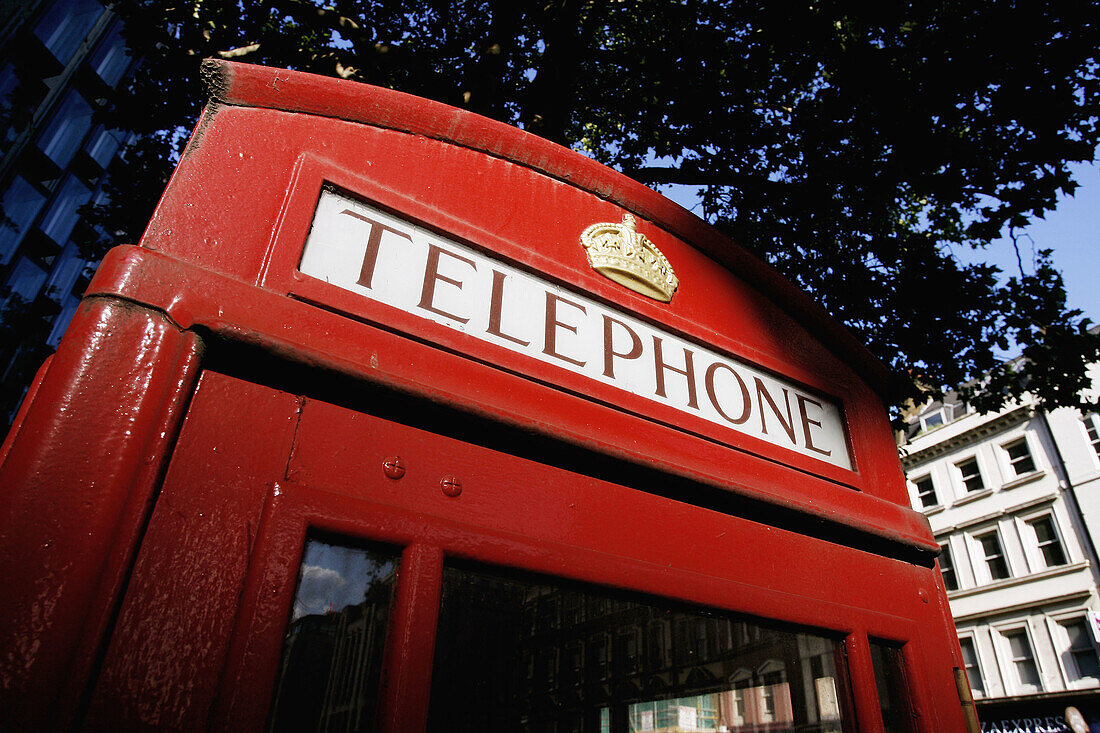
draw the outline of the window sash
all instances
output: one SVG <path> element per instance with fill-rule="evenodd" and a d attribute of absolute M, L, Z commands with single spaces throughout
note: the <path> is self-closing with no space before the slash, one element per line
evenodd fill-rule
<path fill-rule="evenodd" d="M 1011 661 L 1016 672 L 1017 681 L 1024 688 L 1033 687 L 1037 689 L 1042 689 L 1040 676 L 1032 648 L 1026 631 L 1022 629 L 1004 633 L 1004 637 L 1008 641 Z"/>
<path fill-rule="evenodd" d="M 1046 567 L 1054 567 L 1067 564 L 1066 555 L 1054 526 L 1052 516 L 1046 515 L 1026 522 L 1035 534 L 1037 546 L 1043 558 Z"/>
<path fill-rule="evenodd" d="M 1005 445 L 1004 448 L 1009 457 L 1009 463 L 1018 477 L 1035 471 L 1036 467 L 1025 438 L 1021 438 L 1013 442 Z"/>
<path fill-rule="evenodd" d="M 991 579 L 996 580 L 1005 579 L 1011 577 L 998 532 L 995 531 L 976 537 L 982 547 L 984 557 Z"/>
<path fill-rule="evenodd" d="M 935 506 L 939 503 L 931 476 L 925 476 L 915 481 L 918 497 L 921 503 L 922 507 L 927 508 Z"/>
<path fill-rule="evenodd" d="M 985 688 L 974 640 L 970 638 L 959 638 L 965 670 L 972 692 L 985 696 Z"/>
<path fill-rule="evenodd" d="M 945 587 L 949 590 L 958 590 L 959 586 L 949 544 L 940 544 L 941 554 L 939 559 L 941 572 L 943 576 Z"/>
<path fill-rule="evenodd" d="M 978 463 L 976 459 L 972 458 L 955 465 L 958 469 L 967 492 L 974 492 L 983 490 L 985 487 Z"/>

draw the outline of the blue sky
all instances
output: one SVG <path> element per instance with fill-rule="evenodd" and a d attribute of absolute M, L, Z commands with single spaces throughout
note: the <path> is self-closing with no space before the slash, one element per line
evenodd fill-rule
<path fill-rule="evenodd" d="M 1032 252 L 1041 249 L 1052 249 L 1054 262 L 1065 278 L 1069 306 L 1080 310 L 1095 323 L 1100 321 L 1100 200 L 1100 167 L 1095 164 L 1081 164 L 1073 167 L 1074 179 L 1081 185 L 1072 197 L 1063 197 L 1055 210 L 1042 219 L 1035 221 L 1022 232 L 1028 236 L 1018 238 L 1026 268 Z M 991 246 L 983 256 L 1009 274 L 1016 274 L 1018 270 L 1010 239 L 1005 238 Z"/>
<path fill-rule="evenodd" d="M 1100 165 L 1084 163 L 1070 167 L 1074 178 L 1080 185 L 1074 195 L 1061 197 L 1056 209 L 1019 232 L 1020 253 L 1028 275 L 1035 271 L 1031 265 L 1033 253 L 1041 249 L 1053 249 L 1054 263 L 1064 276 L 1069 307 L 1079 309 L 1095 323 L 1100 323 L 1100 214 Z M 1006 276 L 1018 275 L 1016 256 L 1010 239 L 1006 237 L 995 242 L 985 251 L 958 251 L 956 255 L 965 261 L 987 261 L 999 266 Z M 697 205 L 696 186 L 663 186 L 658 189 L 666 196 L 690 209 Z"/>

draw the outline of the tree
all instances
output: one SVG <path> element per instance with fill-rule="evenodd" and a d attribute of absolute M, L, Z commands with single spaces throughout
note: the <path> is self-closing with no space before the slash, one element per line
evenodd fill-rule
<path fill-rule="evenodd" d="M 1100 137 L 1099 8 L 1095 2 L 1040 4 L 1004 2 L 879 3 L 680 0 L 451 0 L 442 3 L 383 0 L 268 0 L 259 2 L 119 0 L 129 46 L 142 65 L 115 99 L 109 120 L 144 136 L 113 177 L 114 203 L 93 212 L 106 230 L 136 241 L 204 100 L 196 81 L 201 58 L 219 57 L 314 72 L 395 88 L 487 115 L 572 147 L 649 184 L 697 185 L 704 217 L 808 291 L 888 364 L 897 377 L 891 398 L 900 405 L 970 381 L 963 397 L 988 410 L 1029 388 L 1049 406 L 1081 404 L 1086 364 L 1100 358 L 1100 341 L 1080 312 L 1067 309 L 1062 279 L 1045 250 L 1003 283 L 995 266 L 962 264 L 954 252 L 986 245 L 1051 210 L 1060 194 L 1074 191 L 1068 163 L 1092 160 Z M 1015 343 L 1029 362 L 1026 384 L 997 356 Z M 91 239 L 89 252 L 101 252 L 107 241 Z"/>

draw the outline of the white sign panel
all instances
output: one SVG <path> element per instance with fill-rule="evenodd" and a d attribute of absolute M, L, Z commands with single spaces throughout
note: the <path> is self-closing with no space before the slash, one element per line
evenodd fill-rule
<path fill-rule="evenodd" d="M 748 363 L 702 347 L 586 297 L 556 285 L 340 194 L 325 190 L 320 199 L 299 267 L 302 273 L 486 341 L 770 443 L 843 468 L 851 468 L 841 413 L 837 405 Z"/>

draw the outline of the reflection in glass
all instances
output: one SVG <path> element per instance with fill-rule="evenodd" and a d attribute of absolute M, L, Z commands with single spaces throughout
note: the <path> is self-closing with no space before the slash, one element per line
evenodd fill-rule
<path fill-rule="evenodd" d="M 630 598 L 591 588 L 509 576 L 479 569 L 446 567 L 429 708 L 429 731 L 591 731 L 595 733 L 698 731 L 841 731 L 841 706 L 837 695 L 835 658 L 839 643 L 826 637 L 786 630 L 730 614 L 679 607 L 650 599 Z"/>
<path fill-rule="evenodd" d="M 306 545 L 272 704 L 269 731 L 372 731 L 387 620 L 399 563 L 395 555 L 311 540 Z"/>
<path fill-rule="evenodd" d="M 870 646 L 872 661 L 884 726 L 885 733 L 914 733 L 914 724 L 909 704 L 909 692 L 903 665 L 902 649 L 896 645 L 871 640 Z"/>

